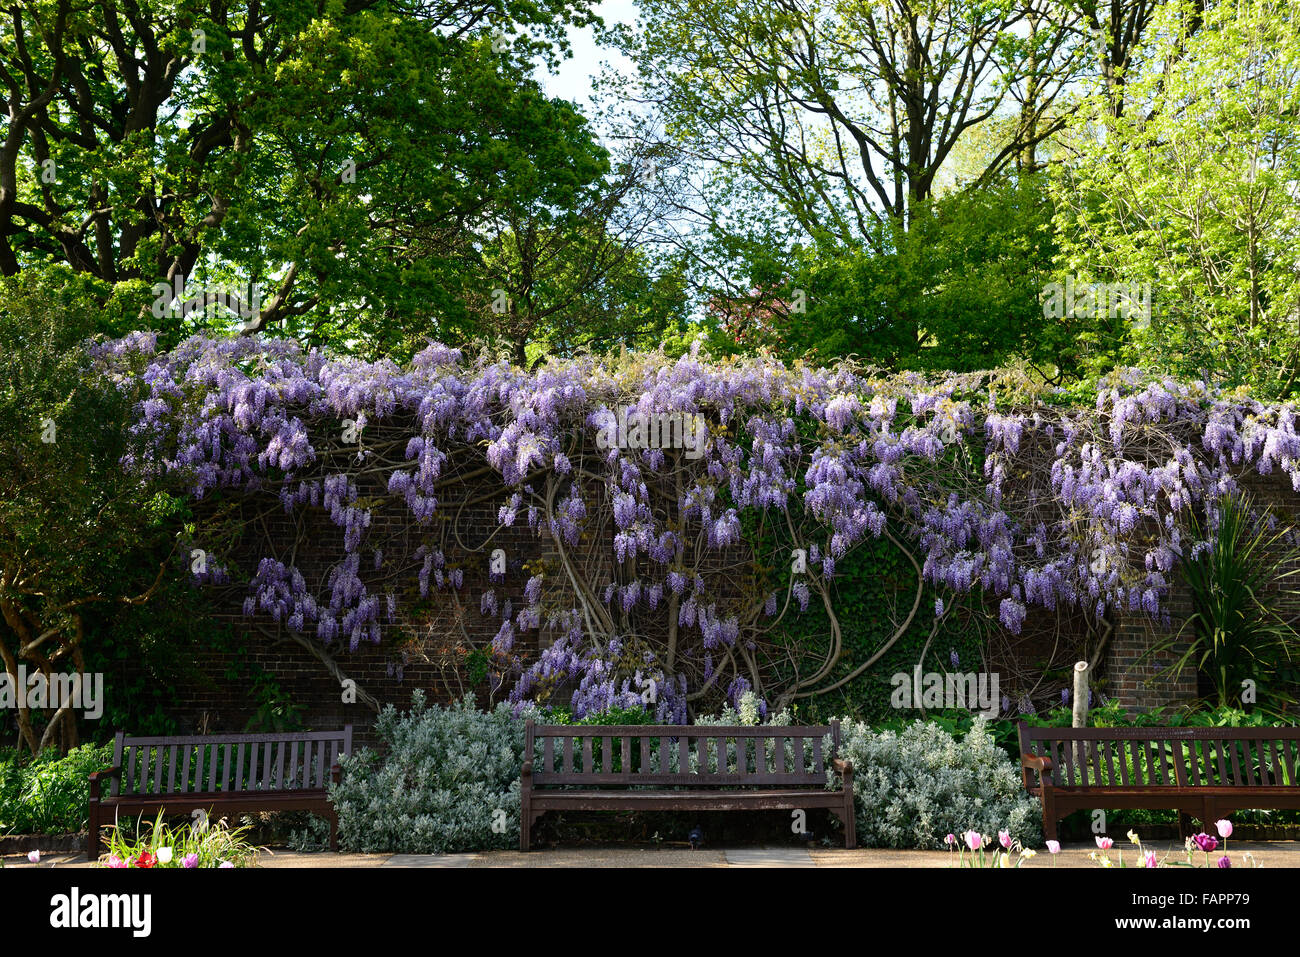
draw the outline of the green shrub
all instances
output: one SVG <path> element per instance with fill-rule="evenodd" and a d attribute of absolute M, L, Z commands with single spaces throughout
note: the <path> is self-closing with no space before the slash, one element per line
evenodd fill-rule
<path fill-rule="evenodd" d="M 0 833 L 37 833 L 50 834 L 73 833 L 85 829 L 88 823 L 89 773 L 110 766 L 112 747 L 84 745 L 61 757 L 52 749 L 35 758 L 27 759 L 12 751 L 0 752 Z"/>
<path fill-rule="evenodd" d="M 400 713 L 390 705 L 380 714 L 375 730 L 386 746 L 382 756 L 366 748 L 343 760 L 343 784 L 331 787 L 331 798 L 337 808 L 341 846 L 353 851 L 402 853 L 439 853 L 519 846 L 520 778 L 525 728 L 504 702 L 488 713 L 477 710 L 471 695 L 450 707 L 426 706 L 424 692 L 416 691 L 409 712 Z"/>
<path fill-rule="evenodd" d="M 1041 844 L 1041 809 L 1037 801 L 1024 791 L 1018 768 L 997 745 L 980 719 L 961 740 L 931 722 L 916 721 L 902 731 L 875 731 L 865 724 L 847 718 L 842 724 L 842 755 L 854 764 L 858 839 L 864 846 L 931 849 L 942 848 L 945 835 L 973 829 L 989 835 L 1006 828 L 1028 848 Z"/>

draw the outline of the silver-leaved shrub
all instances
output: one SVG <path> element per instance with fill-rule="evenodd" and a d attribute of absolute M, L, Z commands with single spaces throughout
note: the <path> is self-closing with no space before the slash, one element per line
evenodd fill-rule
<path fill-rule="evenodd" d="M 383 754 L 364 748 L 343 761 L 343 783 L 330 789 L 338 813 L 340 842 L 345 849 L 364 852 L 438 853 L 518 847 L 520 825 L 520 774 L 524 741 L 523 722 L 513 717 L 507 704 L 487 713 L 477 709 L 471 696 L 447 707 L 426 705 L 424 693 L 415 691 L 409 712 L 399 713 L 391 704 L 383 710 L 374 727 L 384 743 Z"/>
<path fill-rule="evenodd" d="M 1006 828 L 1028 848 L 1042 845 L 1041 810 L 1038 802 L 1024 791 L 1019 770 L 995 742 L 980 717 L 963 739 L 957 739 L 937 725 L 919 720 L 900 732 L 889 730 L 873 731 L 868 725 L 848 718 L 841 721 L 842 755 L 854 765 L 858 841 L 867 847 L 942 849 L 945 836 L 973 829 L 991 837 Z"/>

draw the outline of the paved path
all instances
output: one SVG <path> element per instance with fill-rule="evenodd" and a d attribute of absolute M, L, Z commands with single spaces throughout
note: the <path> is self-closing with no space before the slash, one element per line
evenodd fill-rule
<path fill-rule="evenodd" d="M 261 865 L 270 868 L 357 868 L 380 867 L 416 868 L 553 867 L 808 867 L 939 868 L 954 866 L 957 856 L 944 851 L 903 851 L 872 849 L 808 848 L 799 846 L 691 849 L 685 845 L 639 846 L 625 844 L 609 846 L 574 845 L 523 853 L 516 851 L 494 851 L 468 854 L 422 855 L 300 853 L 278 848 L 263 853 Z M 1233 866 L 1243 866 L 1242 853 L 1249 851 L 1260 865 L 1271 868 L 1300 867 L 1300 842 L 1228 842 Z M 1096 867 L 1088 855 L 1096 848 L 1080 844 L 1065 847 L 1055 861 L 1044 851 L 1024 863 L 1024 867 Z M 84 855 L 49 854 L 36 866 L 89 867 Z M 1164 840 L 1151 846 L 1162 855 L 1181 860 L 1181 843 Z M 32 867 L 24 856 L 9 856 L 2 861 L 6 868 Z M 1135 848 L 1126 844 L 1120 848 L 1129 867 L 1136 863 Z"/>

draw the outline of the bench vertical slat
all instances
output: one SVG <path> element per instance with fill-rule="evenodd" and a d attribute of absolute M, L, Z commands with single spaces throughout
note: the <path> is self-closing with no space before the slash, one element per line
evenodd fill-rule
<path fill-rule="evenodd" d="M 684 727 L 683 732 L 678 739 L 678 772 L 683 774 L 690 773 L 690 757 L 689 738 Z"/>
<path fill-rule="evenodd" d="M 671 773 L 671 756 L 670 737 L 666 735 L 662 735 L 658 736 L 659 744 L 660 773 L 665 774 Z"/>
<path fill-rule="evenodd" d="M 161 787 L 164 755 L 162 746 L 156 746 L 152 748 L 153 754 L 153 759 L 154 775 L 152 789 L 152 793 L 158 793 Z"/>
<path fill-rule="evenodd" d="M 1101 786 L 1104 784 L 1101 758 L 1102 742 L 1089 742 L 1089 748 L 1091 755 L 1094 778 L 1094 785 Z"/>
<path fill-rule="evenodd" d="M 1124 741 L 1116 742 L 1116 748 L 1122 783 L 1125 786 L 1129 786 L 1137 770 L 1130 770 L 1131 758 L 1124 747 Z"/>
<path fill-rule="evenodd" d="M 1229 781 L 1224 759 L 1224 743 L 1221 739 L 1214 742 L 1218 775 L 1218 785 L 1223 786 L 1229 784 Z"/>
<path fill-rule="evenodd" d="M 112 767 L 121 769 L 123 754 L 125 733 L 118 731 L 114 737 Z M 122 793 L 121 789 L 122 782 L 120 773 L 113 776 L 110 783 L 110 796 L 117 796 Z"/>
<path fill-rule="evenodd" d="M 193 791 L 200 792 L 204 790 L 204 764 L 207 747 L 201 743 L 196 747 L 195 766 L 193 778 Z"/>
<path fill-rule="evenodd" d="M 592 743 L 592 737 L 583 737 L 583 760 L 582 771 L 589 774 L 593 773 L 592 760 L 593 762 Z"/>
<path fill-rule="evenodd" d="M 126 778 L 123 782 L 121 793 L 126 794 L 133 794 L 135 791 L 137 756 L 140 749 L 138 746 L 130 746 L 126 749 L 129 753 L 128 764 L 128 770 Z"/>
<path fill-rule="evenodd" d="M 1075 784 L 1073 753 L 1073 742 L 1065 741 L 1060 742 L 1065 769 L 1065 777 L 1064 781 L 1057 782 L 1058 784 L 1071 785 Z"/>
<path fill-rule="evenodd" d="M 1239 759 L 1238 750 L 1234 743 L 1226 740 L 1221 743 L 1221 747 L 1226 746 L 1230 747 L 1230 763 L 1232 771 L 1232 780 L 1231 782 L 1233 786 L 1240 786 L 1242 782 L 1242 774 Z"/>
<path fill-rule="evenodd" d="M 573 759 L 573 737 L 566 736 L 563 740 L 563 764 L 562 769 L 564 774 L 572 774 L 574 770 Z"/>
<path fill-rule="evenodd" d="M 336 740 L 329 741 L 328 760 L 325 764 L 321 785 L 323 787 L 328 787 L 332 782 L 332 768 L 338 762 L 340 749 L 340 742 Z"/>
<path fill-rule="evenodd" d="M 1179 787 L 1188 787 L 1188 780 L 1186 770 L 1184 744 L 1180 741 L 1175 740 L 1172 744 L 1171 747 L 1176 782 Z"/>
<path fill-rule="evenodd" d="M 184 751 L 183 762 L 181 773 L 181 785 L 183 793 L 189 793 L 192 789 L 190 785 L 190 775 L 192 756 L 195 749 L 193 745 L 186 744 Z"/>
<path fill-rule="evenodd" d="M 729 758 L 727 744 L 727 740 L 724 736 L 716 738 L 717 758 L 717 769 L 719 774 L 726 774 L 729 770 Z"/>
<path fill-rule="evenodd" d="M 708 759 L 708 740 L 706 736 L 696 735 L 695 739 L 696 749 L 696 754 L 699 774 L 707 778 L 710 774 Z"/>
<path fill-rule="evenodd" d="M 214 744 L 208 747 L 209 774 L 207 791 L 214 792 L 217 790 L 217 782 L 216 775 L 218 767 L 220 763 L 220 747 Z"/>
<path fill-rule="evenodd" d="M 780 736 L 773 736 L 773 772 L 777 774 L 782 774 L 786 771 L 785 764 L 785 743 L 786 739 Z"/>
<path fill-rule="evenodd" d="M 1141 755 L 1143 750 L 1136 739 L 1128 739 L 1126 749 L 1127 753 L 1126 764 L 1132 768 L 1132 784 L 1140 786 L 1145 780 Z"/>
<path fill-rule="evenodd" d="M 602 737 L 602 757 L 600 770 L 606 773 L 615 773 L 615 756 L 612 745 L 613 739 L 609 736 Z"/>
<path fill-rule="evenodd" d="M 271 781 L 271 764 L 273 753 L 275 749 L 272 743 L 268 742 L 264 747 L 263 763 L 262 774 L 260 780 L 260 785 L 263 790 L 269 789 Z"/>
<path fill-rule="evenodd" d="M 1163 751 L 1158 742 L 1149 740 L 1146 745 L 1151 769 L 1150 784 L 1164 786 L 1166 782 Z"/>
<path fill-rule="evenodd" d="M 285 752 L 286 746 L 286 742 L 281 741 L 277 746 L 276 754 L 275 788 L 280 791 L 284 786 Z"/>
<path fill-rule="evenodd" d="M 621 760 L 621 772 L 627 774 L 632 772 L 632 740 L 630 735 L 624 734 L 619 737 L 620 742 Z"/>
<path fill-rule="evenodd" d="M 1240 746 L 1243 753 L 1246 782 L 1248 786 L 1257 786 L 1257 777 L 1255 769 L 1256 760 L 1252 749 L 1250 740 L 1243 738 L 1240 742 Z"/>
<path fill-rule="evenodd" d="M 230 743 L 226 743 L 221 750 L 221 778 L 220 789 L 222 792 L 229 791 L 230 776 L 232 769 L 232 747 Z"/>
<path fill-rule="evenodd" d="M 1270 739 L 1268 742 L 1271 748 L 1272 756 L 1272 775 L 1271 784 L 1274 786 L 1283 786 L 1285 782 L 1282 772 L 1282 765 L 1279 753 L 1279 746 L 1282 742 L 1277 739 Z"/>
<path fill-rule="evenodd" d="M 176 766 L 178 751 L 177 745 L 170 745 L 167 750 L 167 763 L 168 767 L 166 793 L 174 793 L 175 786 Z"/>
<path fill-rule="evenodd" d="M 234 773 L 234 780 L 233 787 L 234 791 L 238 792 L 246 790 L 245 783 L 245 743 L 241 741 L 237 746 L 237 752 Z"/>

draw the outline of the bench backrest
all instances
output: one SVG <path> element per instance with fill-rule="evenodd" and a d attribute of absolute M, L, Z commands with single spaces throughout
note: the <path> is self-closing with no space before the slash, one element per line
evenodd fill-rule
<path fill-rule="evenodd" d="M 113 780 L 112 795 L 197 794 L 201 793 L 308 790 L 327 788 L 331 769 L 341 754 L 351 754 L 352 726 L 337 731 L 168 737 L 128 737 L 119 731 L 115 739 L 113 766 L 122 770 Z"/>
<path fill-rule="evenodd" d="M 1254 787 L 1273 786 L 1300 787 L 1300 728 L 1196 728 L 1168 727 L 1122 728 L 1042 728 L 1019 724 L 1021 754 L 1051 758 L 1054 769 L 1047 774 L 1053 786 L 1100 787 Z M 1036 786 L 1035 772 L 1023 768 L 1025 787 Z"/>
<path fill-rule="evenodd" d="M 839 749 L 840 732 L 838 722 L 825 726 L 697 726 L 661 725 L 575 726 L 536 725 L 529 719 L 526 729 L 526 759 L 533 762 L 532 777 L 535 785 L 638 785 L 826 787 L 827 765 Z"/>

